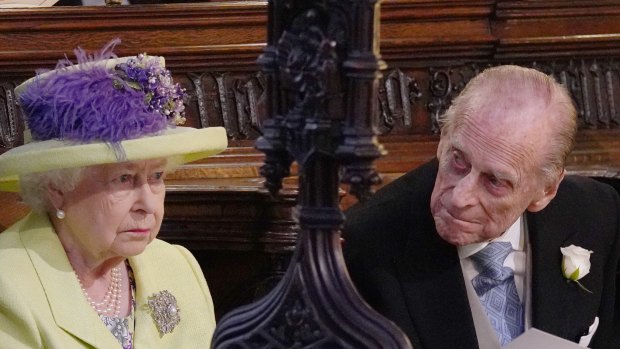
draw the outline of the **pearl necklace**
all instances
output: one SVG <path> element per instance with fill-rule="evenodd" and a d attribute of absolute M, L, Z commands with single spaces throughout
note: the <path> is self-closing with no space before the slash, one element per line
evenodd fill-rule
<path fill-rule="evenodd" d="M 101 302 L 96 302 L 91 298 L 77 273 L 74 271 L 82 291 L 86 299 L 93 309 L 101 316 L 116 317 L 116 318 L 120 317 L 120 311 L 122 292 L 122 285 L 121 268 L 120 265 L 113 268 L 111 272 L 111 282 Z"/>

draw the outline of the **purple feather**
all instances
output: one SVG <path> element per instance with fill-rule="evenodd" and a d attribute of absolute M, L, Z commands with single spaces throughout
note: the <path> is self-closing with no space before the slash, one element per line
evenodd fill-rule
<path fill-rule="evenodd" d="M 67 58 L 58 62 L 57 72 L 43 79 L 36 79 L 18 99 L 23 110 L 34 140 L 62 139 L 83 143 L 102 141 L 112 144 L 114 148 L 120 149 L 119 141 L 138 138 L 148 135 L 159 133 L 169 125 L 168 118 L 145 102 L 145 92 L 131 87 L 114 71 L 107 71 L 104 65 L 96 65 L 90 63 L 116 57 L 112 50 L 121 41 L 117 39 L 107 44 L 101 51 L 90 56 L 80 48 L 75 50 L 79 68 L 68 70 L 62 68 L 73 65 Z"/>

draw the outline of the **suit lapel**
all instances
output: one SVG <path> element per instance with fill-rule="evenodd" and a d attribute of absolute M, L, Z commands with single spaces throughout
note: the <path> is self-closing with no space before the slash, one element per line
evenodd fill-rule
<path fill-rule="evenodd" d="M 52 313 L 57 325 L 74 336 L 94 347 L 103 347 L 107 348 L 118 347 L 119 343 L 105 326 L 87 302 L 80 288 L 76 277 L 60 242 L 47 217 L 32 213 L 21 229 L 28 232 L 21 234 L 22 242 L 36 271 L 47 298 Z"/>
<path fill-rule="evenodd" d="M 572 244 L 580 245 L 578 236 L 579 224 L 572 223 L 565 219 L 555 217 L 553 209 L 536 214 L 528 214 L 528 229 L 532 252 L 532 325 L 539 329 L 572 341 L 577 340 L 580 334 L 576 330 L 583 326 L 584 321 L 589 324 L 593 319 L 583 319 L 589 316 L 580 306 L 594 300 L 593 296 L 578 288 L 575 284 L 567 282 L 561 271 L 561 265 L 562 255 L 559 248 Z"/>
<path fill-rule="evenodd" d="M 478 344 L 459 259 L 456 248 L 442 241 L 435 231 L 431 216 L 424 219 L 426 224 L 421 224 L 425 230 L 425 234 L 410 234 L 423 239 L 409 239 L 404 254 L 396 259 L 396 268 L 410 316 L 424 348 L 478 348 Z"/>

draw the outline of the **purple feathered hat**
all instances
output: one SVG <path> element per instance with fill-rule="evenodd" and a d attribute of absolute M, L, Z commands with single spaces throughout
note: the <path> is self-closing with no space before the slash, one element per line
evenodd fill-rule
<path fill-rule="evenodd" d="M 132 139 L 160 132 L 168 127 L 185 121 L 183 99 L 186 92 L 177 84 L 173 84 L 170 72 L 164 68 L 160 58 L 141 54 L 136 57 L 119 60 L 112 70 L 104 63 L 108 59 L 117 58 L 112 49 L 121 41 L 116 39 L 107 44 L 99 53 L 89 56 L 82 48 L 75 49 L 78 65 L 74 65 L 67 59 L 61 60 L 54 71 L 41 74 L 34 78 L 21 93 L 17 90 L 19 103 L 24 111 L 27 124 L 35 141 L 54 139 L 62 139 L 82 143 L 98 140 L 115 144 L 123 140 Z"/>
<path fill-rule="evenodd" d="M 133 57 L 117 57 L 112 51 L 121 41 L 115 38 L 97 53 L 90 55 L 80 48 L 76 49 L 77 65 L 65 58 L 60 61 L 53 71 L 40 72 L 14 89 L 32 137 L 33 142 L 10 150 L 0 156 L 0 190 L 16 191 L 17 175 L 56 169 L 175 156 L 182 162 L 189 162 L 215 154 L 226 148 L 227 140 L 225 131 L 222 127 L 196 128 L 176 126 L 185 122 L 184 109 L 185 90 L 178 84 L 174 83 L 163 58 L 143 54 Z"/>

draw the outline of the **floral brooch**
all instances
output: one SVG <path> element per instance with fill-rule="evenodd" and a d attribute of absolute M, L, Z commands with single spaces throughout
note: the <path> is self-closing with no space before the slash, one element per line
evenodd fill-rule
<path fill-rule="evenodd" d="M 148 298 L 148 305 L 155 324 L 161 335 L 168 333 L 171 333 L 180 321 L 180 310 L 177 304 L 176 298 L 167 290 L 162 291 L 154 294 Z"/>
<path fill-rule="evenodd" d="M 592 292 L 583 286 L 578 280 L 579 280 L 589 274 L 591 265 L 590 260 L 590 255 L 594 252 L 571 244 L 570 246 L 560 248 L 563 257 L 561 266 L 563 275 L 567 280 L 574 282 L 582 289 L 592 294 Z"/>

